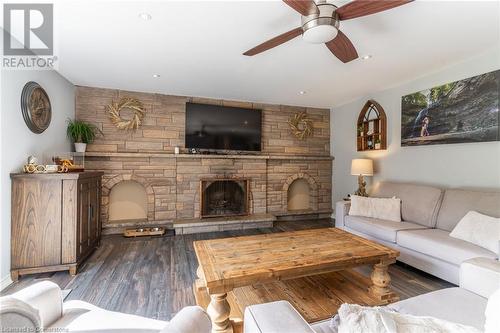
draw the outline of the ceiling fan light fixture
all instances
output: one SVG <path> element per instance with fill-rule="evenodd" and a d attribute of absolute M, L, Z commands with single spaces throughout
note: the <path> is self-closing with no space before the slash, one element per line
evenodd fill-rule
<path fill-rule="evenodd" d="M 334 39 L 338 35 L 339 21 L 336 11 L 337 7 L 332 4 L 324 2 L 317 2 L 317 6 L 319 13 L 301 17 L 303 33 L 303 39 L 307 42 L 317 44 L 325 43 Z"/>
<path fill-rule="evenodd" d="M 307 29 L 303 34 L 303 39 L 308 42 L 316 44 L 325 43 L 333 39 L 337 36 L 338 32 L 337 27 L 330 25 L 320 25 Z"/>
<path fill-rule="evenodd" d="M 331 0 L 281 0 L 301 15 L 301 26 L 281 34 L 260 44 L 242 54 L 246 56 L 253 56 L 283 44 L 301 35 L 306 42 L 315 43 L 323 43 L 334 56 L 344 63 L 352 61 L 359 57 L 355 47 L 348 37 L 339 29 L 340 21 L 361 17 L 378 13 L 412 2 L 413 0 L 359 0 L 341 1 L 345 4 L 338 6 L 326 1 L 333 1 Z M 364 61 L 371 58 L 368 56 L 364 56 Z"/>

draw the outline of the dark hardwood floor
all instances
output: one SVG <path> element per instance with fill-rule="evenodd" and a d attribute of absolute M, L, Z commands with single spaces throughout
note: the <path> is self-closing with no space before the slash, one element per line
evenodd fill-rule
<path fill-rule="evenodd" d="M 1 295 L 8 294 L 44 279 L 51 280 L 64 289 L 71 287 L 72 291 L 66 300 L 83 300 L 109 310 L 135 314 L 157 319 L 168 320 L 185 305 L 195 305 L 192 285 L 196 275 L 197 261 L 192 244 L 195 240 L 216 238 L 314 228 L 330 227 L 331 221 L 277 222 L 273 228 L 173 236 L 172 237 L 127 239 L 120 236 L 109 236 L 102 239 L 101 245 L 91 257 L 82 265 L 77 276 L 72 277 L 66 272 L 60 272 L 22 277 L 20 281 L 10 286 Z M 393 288 L 403 299 L 454 285 L 400 263 L 390 267 Z M 370 270 L 362 268 L 362 272 L 368 274 Z"/>

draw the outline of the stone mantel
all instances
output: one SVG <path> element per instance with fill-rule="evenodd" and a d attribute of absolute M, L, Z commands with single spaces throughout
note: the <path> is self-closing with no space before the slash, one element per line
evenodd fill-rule
<path fill-rule="evenodd" d="M 333 156 L 292 155 L 258 154 L 253 155 L 251 154 L 177 154 L 158 152 L 142 152 L 138 153 L 134 152 L 86 152 L 85 157 L 106 157 L 149 158 L 149 157 L 156 158 L 187 158 L 200 159 L 198 158 L 206 159 L 210 158 L 213 159 L 250 159 L 254 160 L 258 159 L 269 160 L 334 160 Z"/>

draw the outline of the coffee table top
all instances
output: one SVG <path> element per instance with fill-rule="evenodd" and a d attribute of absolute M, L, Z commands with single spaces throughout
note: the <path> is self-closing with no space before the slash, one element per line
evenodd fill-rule
<path fill-rule="evenodd" d="M 223 293 L 239 287 L 272 280 L 289 279 L 341 270 L 367 264 L 377 263 L 382 260 L 393 260 L 399 255 L 398 251 L 352 234 L 337 228 L 322 228 L 297 231 L 195 241 L 194 246 L 207 288 L 210 294 L 217 293 Z"/>

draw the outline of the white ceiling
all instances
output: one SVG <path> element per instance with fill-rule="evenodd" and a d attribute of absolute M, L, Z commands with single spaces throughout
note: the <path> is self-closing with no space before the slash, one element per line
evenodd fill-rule
<path fill-rule="evenodd" d="M 324 45 L 308 44 L 299 37 L 279 47 L 253 57 L 242 56 L 242 52 L 272 37 L 300 25 L 300 15 L 280 1 L 91 1 L 77 1 L 59 0 L 55 6 L 55 40 L 60 72 L 74 84 L 170 94 L 208 97 L 284 104 L 329 107 L 342 104 L 355 98 L 415 78 L 483 52 L 490 48 L 500 46 L 500 1 L 417 1 L 379 14 L 342 22 L 340 28 L 353 42 L 360 55 L 371 54 L 373 58 L 344 64 L 335 58 Z M 153 20 L 145 21 L 137 16 L 143 12 L 151 13 Z M 160 74 L 161 78 L 153 78 L 152 74 Z M 298 91 L 307 91 L 303 96 Z"/>

